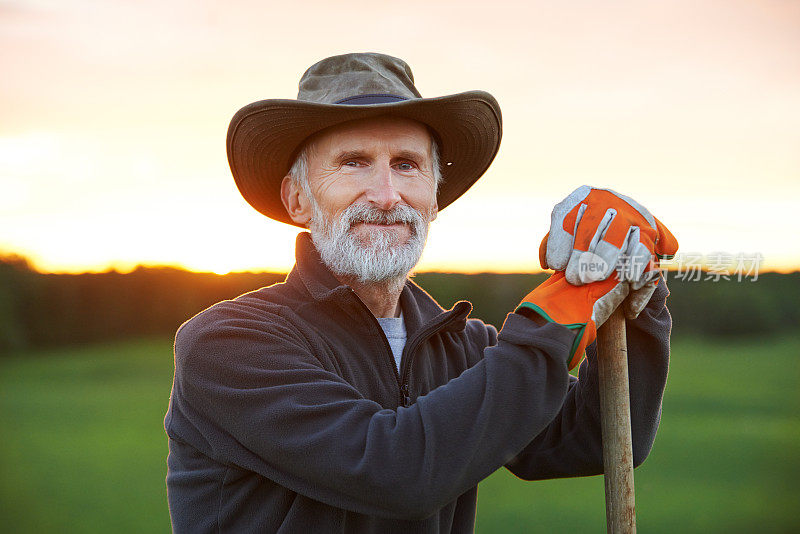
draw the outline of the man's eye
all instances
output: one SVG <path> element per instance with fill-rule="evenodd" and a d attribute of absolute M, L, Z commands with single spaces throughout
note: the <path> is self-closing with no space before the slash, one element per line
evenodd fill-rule
<path fill-rule="evenodd" d="M 399 171 L 400 170 L 405 171 L 409 171 L 414 169 L 414 166 L 410 163 L 405 162 L 398 164 Z"/>
<path fill-rule="evenodd" d="M 349 160 L 344 163 L 345 166 L 348 166 L 355 167 L 359 165 L 359 162 L 353 160 Z"/>

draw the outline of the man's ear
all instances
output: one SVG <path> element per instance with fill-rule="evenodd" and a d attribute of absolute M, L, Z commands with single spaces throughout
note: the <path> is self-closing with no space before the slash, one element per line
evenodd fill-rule
<path fill-rule="evenodd" d="M 429 222 L 433 221 L 437 218 L 438 214 L 438 201 L 434 201 L 434 205 L 430 213 L 430 218 Z"/>
<path fill-rule="evenodd" d="M 310 221 L 312 213 L 310 201 L 300 187 L 295 184 L 288 173 L 282 180 L 281 189 L 281 200 L 288 214 L 292 221 L 299 225 L 304 226 Z"/>

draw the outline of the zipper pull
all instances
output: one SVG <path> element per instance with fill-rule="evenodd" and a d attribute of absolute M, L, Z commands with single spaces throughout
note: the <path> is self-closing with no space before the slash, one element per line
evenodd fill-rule
<path fill-rule="evenodd" d="M 406 407 L 410 405 L 410 401 L 409 388 L 407 383 L 404 383 L 401 387 L 401 392 L 403 396 L 403 406 L 405 406 Z"/>

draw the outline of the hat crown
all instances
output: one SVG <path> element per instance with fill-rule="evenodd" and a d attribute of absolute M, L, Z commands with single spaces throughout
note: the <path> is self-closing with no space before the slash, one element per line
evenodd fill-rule
<path fill-rule="evenodd" d="M 328 104 L 346 103 L 355 97 L 373 96 L 400 97 L 396 100 L 422 98 L 415 86 L 411 69 L 403 60 L 388 55 L 375 53 L 349 53 L 324 59 L 311 66 L 302 76 L 299 83 L 298 100 Z"/>

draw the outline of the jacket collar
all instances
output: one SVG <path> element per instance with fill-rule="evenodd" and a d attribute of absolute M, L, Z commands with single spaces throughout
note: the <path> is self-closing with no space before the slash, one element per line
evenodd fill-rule
<path fill-rule="evenodd" d="M 342 289 L 347 290 L 347 286 L 341 284 L 323 262 L 308 232 L 302 232 L 297 235 L 296 244 L 296 262 L 294 267 L 287 277 L 287 283 L 297 287 L 303 287 L 316 301 L 327 301 L 342 293 Z"/>
<path fill-rule="evenodd" d="M 287 283 L 295 287 L 305 289 L 312 298 L 318 301 L 326 301 L 341 302 L 345 299 L 354 297 L 358 298 L 347 285 L 341 283 L 323 262 L 308 232 L 301 232 L 296 238 L 296 264 L 287 277 Z M 414 332 L 433 322 L 442 325 L 442 329 L 448 331 L 460 331 L 465 329 L 467 317 L 473 308 L 468 301 L 459 301 L 449 310 L 445 310 L 423 289 L 408 278 L 400 296 L 400 302 L 408 332 Z"/>

